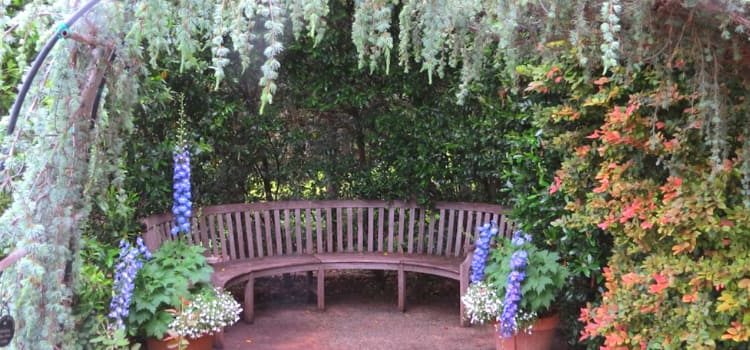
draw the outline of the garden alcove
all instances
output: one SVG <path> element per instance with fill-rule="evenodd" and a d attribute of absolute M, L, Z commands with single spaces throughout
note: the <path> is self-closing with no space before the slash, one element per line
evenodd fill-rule
<path fill-rule="evenodd" d="M 678 347 L 685 344 L 701 348 L 741 347 L 750 340 L 748 250 L 750 219 L 750 142 L 747 113 L 749 4 L 741 0 L 557 1 L 403 1 L 363 0 L 354 2 L 351 32 L 360 67 L 387 73 L 397 64 L 404 69 L 420 64 L 430 82 L 453 72 L 459 76 L 456 98 L 492 109 L 519 108 L 513 112 L 526 117 L 525 135 L 512 140 L 521 151 L 504 179 L 512 182 L 517 219 L 560 251 L 589 292 L 600 293 L 601 302 L 586 309 L 581 318 L 586 338 L 602 339 L 608 347 Z M 121 191 L 124 175 L 118 159 L 123 153 L 124 136 L 131 133 L 144 86 L 159 68 L 159 58 L 176 54 L 180 71 L 212 69 L 218 83 L 227 78 L 225 68 L 235 59 L 245 70 L 255 67 L 250 52 L 261 45 L 260 111 L 269 107 L 277 90 L 283 37 L 295 36 L 320 46 L 331 15 L 328 1 L 261 1 L 145 0 L 141 1 L 100 1 L 68 29 L 71 40 L 62 40 L 39 65 L 39 75 L 27 74 L 28 100 L 13 107 L 19 117 L 13 133 L 3 136 L 2 183 L 14 199 L 0 219 L 3 256 L 17 249 L 29 253 L 3 272 L 0 282 L 0 298 L 12 301 L 11 311 L 18 324 L 13 349 L 49 349 L 79 343 L 71 310 L 81 269 L 82 230 L 87 227 L 95 198 L 113 186 Z M 0 5 L 2 79 L 20 79 L 30 56 L 59 34 L 64 17 L 84 7 L 77 1 L 3 1 Z M 291 34 L 284 31 L 287 18 L 292 24 Z M 490 76 L 503 83 L 487 84 Z M 522 178 L 531 174 L 534 185 Z M 100 92 L 102 108 L 95 107 Z"/>

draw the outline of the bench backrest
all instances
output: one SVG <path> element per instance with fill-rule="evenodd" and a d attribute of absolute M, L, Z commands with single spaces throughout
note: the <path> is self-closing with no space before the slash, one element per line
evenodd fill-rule
<path fill-rule="evenodd" d="M 192 234 L 187 238 L 191 243 L 206 246 L 206 255 L 220 257 L 223 261 L 242 260 L 267 256 L 351 252 L 415 253 L 448 256 L 461 256 L 466 254 L 467 245 L 476 239 L 477 227 L 492 220 L 497 220 L 501 235 L 510 236 L 514 225 L 506 219 L 504 206 L 479 203 L 437 202 L 433 208 L 422 208 L 412 202 L 400 201 L 374 201 L 340 200 L 335 201 L 287 201 L 221 205 L 205 207 L 195 212 L 192 221 Z M 144 239 L 148 247 L 153 251 L 165 240 L 174 238 L 170 233 L 174 218 L 170 213 L 152 216 L 142 220 L 146 227 Z"/>

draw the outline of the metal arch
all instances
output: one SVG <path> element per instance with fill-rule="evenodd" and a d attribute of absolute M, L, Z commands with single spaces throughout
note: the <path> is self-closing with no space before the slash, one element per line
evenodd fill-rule
<path fill-rule="evenodd" d="M 20 110 L 24 102 L 25 98 L 32 83 L 42 64 L 60 37 L 59 29 L 57 34 L 52 36 L 42 49 L 33 62 L 31 67 L 24 80 L 21 88 L 11 109 L 9 124 L 6 133 L 10 136 L 14 131 Z M 102 0 L 91 0 L 78 10 L 69 18 L 63 24 L 63 29 L 72 26 L 78 19 L 89 11 Z"/>

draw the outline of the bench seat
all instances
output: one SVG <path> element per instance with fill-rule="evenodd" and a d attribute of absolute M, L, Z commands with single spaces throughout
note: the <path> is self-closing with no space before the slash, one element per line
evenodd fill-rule
<path fill-rule="evenodd" d="M 279 274 L 306 271 L 311 271 L 316 270 L 321 261 L 312 255 L 290 255 L 288 256 L 274 256 L 254 259 L 238 260 L 214 265 L 214 272 L 212 276 L 212 284 L 219 287 L 224 287 L 247 280 L 250 273 L 268 272 L 271 271 L 275 274 Z"/>

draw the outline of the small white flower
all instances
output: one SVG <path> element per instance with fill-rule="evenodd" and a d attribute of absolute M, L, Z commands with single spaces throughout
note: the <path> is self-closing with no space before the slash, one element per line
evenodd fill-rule
<path fill-rule="evenodd" d="M 223 328 L 232 325 L 238 321 L 242 308 L 229 293 L 223 292 L 219 289 L 214 289 L 212 293 L 199 294 L 176 314 L 172 323 L 170 323 L 169 328 L 175 331 L 179 336 L 194 338 L 199 337 L 205 334 L 219 332 Z"/>

